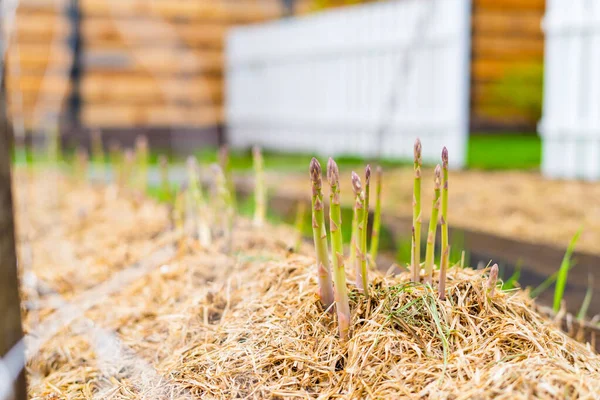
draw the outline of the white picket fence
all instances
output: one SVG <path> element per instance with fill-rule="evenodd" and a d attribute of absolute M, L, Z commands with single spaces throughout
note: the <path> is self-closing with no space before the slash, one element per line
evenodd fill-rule
<path fill-rule="evenodd" d="M 401 0 L 348 7 L 310 16 L 233 29 L 227 39 L 226 117 L 228 138 L 233 147 L 259 146 L 282 151 L 315 153 L 325 155 L 357 155 L 369 157 L 412 158 L 412 144 L 417 136 L 423 141 L 424 161 L 439 162 L 441 146 L 448 146 L 452 167 L 461 167 L 465 162 L 469 109 L 470 0 Z"/>
<path fill-rule="evenodd" d="M 550 177 L 596 179 L 600 179 L 600 0 L 547 0 L 547 7 L 543 25 L 546 36 L 543 116 L 538 129 L 543 139 L 543 156 L 542 169 L 544 174 Z"/>

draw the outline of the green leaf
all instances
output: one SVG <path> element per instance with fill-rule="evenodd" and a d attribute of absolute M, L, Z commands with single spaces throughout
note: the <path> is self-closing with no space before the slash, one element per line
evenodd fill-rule
<path fill-rule="evenodd" d="M 568 276 L 568 272 L 572 263 L 571 258 L 577 242 L 582 232 L 581 228 L 572 238 L 563 258 L 556 280 L 553 308 L 554 312 L 558 312 L 563 298 Z"/>

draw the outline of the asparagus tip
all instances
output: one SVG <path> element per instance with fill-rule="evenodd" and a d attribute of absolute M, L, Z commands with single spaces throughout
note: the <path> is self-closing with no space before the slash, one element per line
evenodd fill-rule
<path fill-rule="evenodd" d="M 318 181 L 321 176 L 322 173 L 321 166 L 318 160 L 314 157 L 311 160 L 309 168 L 311 179 L 314 181 Z"/>
<path fill-rule="evenodd" d="M 489 290 L 490 290 L 490 296 L 493 295 L 496 285 L 498 277 L 498 264 L 496 263 L 491 267 L 490 271 L 487 285 Z"/>
<path fill-rule="evenodd" d="M 414 157 L 415 161 L 420 160 L 421 158 L 422 149 L 422 145 L 420 140 L 418 137 L 415 141 L 414 148 Z"/>
<path fill-rule="evenodd" d="M 439 190 L 441 185 L 441 166 L 438 164 L 435 169 L 434 174 L 434 180 L 435 190 Z"/>
<path fill-rule="evenodd" d="M 446 147 L 443 147 L 441 156 L 443 164 L 443 167 L 446 168 L 448 167 L 448 151 Z"/>
<path fill-rule="evenodd" d="M 352 177 L 351 177 L 354 193 L 358 195 L 362 189 L 361 184 L 360 178 L 356 172 L 352 171 Z"/>
<path fill-rule="evenodd" d="M 381 166 L 377 166 L 376 169 L 376 173 L 378 176 L 382 175 L 382 168 Z"/>
<path fill-rule="evenodd" d="M 160 154 L 158 158 L 159 165 L 164 168 L 165 167 L 168 165 L 168 161 L 167 157 L 163 154 Z"/>
<path fill-rule="evenodd" d="M 328 168 L 327 175 L 329 183 L 333 186 L 337 186 L 339 182 L 339 170 L 337 165 L 335 161 L 330 157 L 328 161 Z"/>
<path fill-rule="evenodd" d="M 371 173 L 371 168 L 370 164 L 368 164 L 365 169 L 365 185 L 369 185 L 370 181 Z"/>

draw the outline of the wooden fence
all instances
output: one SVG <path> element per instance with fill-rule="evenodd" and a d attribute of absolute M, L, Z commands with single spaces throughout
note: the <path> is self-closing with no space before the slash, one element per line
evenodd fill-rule
<path fill-rule="evenodd" d="M 441 148 L 446 145 L 453 156 L 450 163 L 455 167 L 464 165 L 468 130 L 469 95 L 470 0 L 404 0 L 370 4 L 335 10 L 308 17 L 233 29 L 228 38 L 226 116 L 228 124 L 228 138 L 234 146 L 243 147 L 253 144 L 280 150 L 390 157 L 412 158 L 412 143 L 418 135 L 423 142 L 425 161 L 438 161 Z"/>
<path fill-rule="evenodd" d="M 546 34 L 545 85 L 543 118 L 540 124 L 540 132 L 543 137 L 543 172 L 550 177 L 600 179 L 600 2 L 581 0 L 549 0 L 544 23 Z"/>

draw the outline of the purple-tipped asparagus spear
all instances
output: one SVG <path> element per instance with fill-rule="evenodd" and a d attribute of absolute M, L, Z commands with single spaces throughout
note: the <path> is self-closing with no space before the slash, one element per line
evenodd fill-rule
<path fill-rule="evenodd" d="M 413 282 L 419 282 L 420 264 L 420 249 L 421 227 L 421 165 L 422 163 L 421 158 L 422 148 L 420 140 L 417 138 L 414 145 L 414 175 L 413 198 L 413 227 L 414 231 L 412 248 L 414 253 L 412 256 L 412 278 Z"/>
<path fill-rule="evenodd" d="M 312 186 L 312 222 L 313 236 L 316 252 L 319 287 L 319 295 L 322 303 L 325 308 L 329 307 L 334 303 L 334 298 L 328 249 L 327 236 L 324 218 L 324 209 L 322 187 L 322 172 L 320 164 L 316 158 L 312 158 L 309 169 Z"/>

